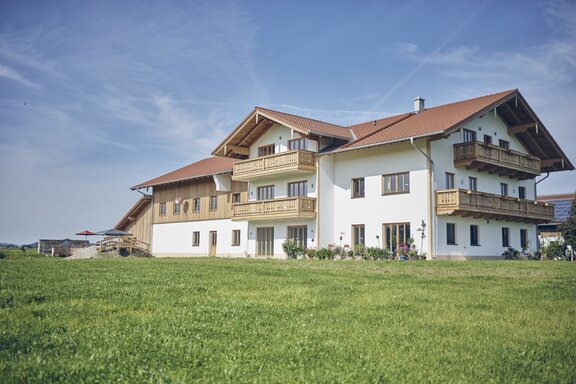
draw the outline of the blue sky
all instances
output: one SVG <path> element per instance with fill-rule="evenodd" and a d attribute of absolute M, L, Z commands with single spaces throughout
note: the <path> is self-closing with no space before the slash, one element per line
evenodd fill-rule
<path fill-rule="evenodd" d="M 420 95 L 432 106 L 518 87 L 574 164 L 573 149 L 576 139 L 576 4 L 572 1 L 278 1 L 48 1 L 7 0 L 0 2 L 0 226 L 0 242 L 29 243 L 41 238 L 75 238 L 74 233 L 84 229 L 99 230 L 113 227 L 140 195 L 128 187 L 203 158 L 257 105 L 341 124 L 350 124 L 411 110 L 413 97 Z M 539 194 L 576 190 L 576 172 L 555 173 L 539 185 Z"/>

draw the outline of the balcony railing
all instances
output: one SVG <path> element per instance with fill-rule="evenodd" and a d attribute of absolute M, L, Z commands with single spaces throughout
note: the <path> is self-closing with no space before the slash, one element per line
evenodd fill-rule
<path fill-rule="evenodd" d="M 261 178 L 273 176 L 278 176 L 291 173 L 306 172 L 316 172 L 315 154 L 309 151 L 295 150 L 242 161 L 234 164 L 232 179 L 242 181 L 255 180 Z"/>
<path fill-rule="evenodd" d="M 511 150 L 504 149 L 494 145 L 477 142 L 466 142 L 462 143 L 454 144 L 454 165 L 469 168 L 474 168 L 480 171 L 486 171 L 503 176 L 507 176 L 519 179 L 532 179 L 540 174 L 540 160 L 536 157 L 524 154 Z"/>
<path fill-rule="evenodd" d="M 274 219 L 297 218 L 316 218 L 315 208 L 316 204 L 316 198 L 300 197 L 289 197 L 287 198 L 280 198 L 269 200 L 244 202 L 234 204 L 233 209 L 233 214 L 232 219 L 237 221 L 240 220 L 259 220 Z"/>
<path fill-rule="evenodd" d="M 552 204 L 503 196 L 492 194 L 459 189 L 446 190 L 436 191 L 436 211 L 437 215 L 455 215 L 509 221 L 535 223 L 543 223 L 552 221 L 554 218 L 554 207 Z"/>

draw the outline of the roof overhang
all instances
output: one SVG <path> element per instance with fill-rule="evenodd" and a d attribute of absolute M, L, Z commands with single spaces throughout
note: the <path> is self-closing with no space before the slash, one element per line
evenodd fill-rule
<path fill-rule="evenodd" d="M 145 188 L 154 187 L 160 186 L 179 183 L 208 177 L 212 177 L 214 175 L 223 174 L 232 172 L 232 170 L 222 170 L 224 171 L 213 172 L 205 174 L 197 175 L 191 177 L 187 177 L 181 178 L 165 181 L 155 183 L 153 182 L 147 182 L 134 186 L 129 189 L 134 190 Z"/>

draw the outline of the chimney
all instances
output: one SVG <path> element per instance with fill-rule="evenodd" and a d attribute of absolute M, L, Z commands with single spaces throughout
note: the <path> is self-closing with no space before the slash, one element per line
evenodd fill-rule
<path fill-rule="evenodd" d="M 424 110 L 425 108 L 425 99 L 424 99 L 419 96 L 413 100 L 414 102 L 414 112 L 418 113 Z"/>

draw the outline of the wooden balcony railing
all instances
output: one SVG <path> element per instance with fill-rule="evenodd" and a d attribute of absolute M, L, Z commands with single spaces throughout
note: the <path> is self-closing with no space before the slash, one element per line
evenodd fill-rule
<path fill-rule="evenodd" d="M 289 197 L 287 198 L 279 198 L 270 200 L 256 201 L 252 201 L 234 204 L 232 220 L 259 220 L 274 219 L 297 218 L 316 218 L 315 208 L 316 204 L 316 198 L 300 197 Z"/>
<path fill-rule="evenodd" d="M 554 218 L 554 207 L 552 204 L 497 195 L 460 189 L 452 189 L 436 191 L 436 211 L 437 215 L 454 215 L 519 222 L 536 223 L 543 223 L 552 221 Z"/>
<path fill-rule="evenodd" d="M 242 161 L 234 164 L 232 179 L 242 181 L 248 181 L 271 176 L 278 176 L 289 173 L 308 172 L 316 172 L 315 153 L 307 151 L 295 150 Z"/>
<path fill-rule="evenodd" d="M 477 142 L 466 142 L 462 143 L 454 144 L 454 165 L 469 168 L 474 168 L 480 171 L 486 171 L 503 176 L 507 176 L 519 179 L 532 179 L 540 174 L 540 160 L 536 157 L 524 154 L 511 150 L 504 149 L 494 145 Z"/>

